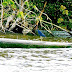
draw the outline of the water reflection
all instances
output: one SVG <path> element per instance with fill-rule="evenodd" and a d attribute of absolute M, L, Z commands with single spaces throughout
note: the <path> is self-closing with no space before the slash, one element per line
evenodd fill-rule
<path fill-rule="evenodd" d="M 62 48 L 55 49 L 51 49 L 50 48 L 42 49 L 44 48 L 40 49 L 29 49 L 15 48 L 16 49 L 11 48 L 7 48 L 3 49 L 5 48 L 0 48 L 0 72 L 71 72 L 72 70 L 72 50 L 71 48 L 67 49 L 69 48 L 60 49 Z"/>

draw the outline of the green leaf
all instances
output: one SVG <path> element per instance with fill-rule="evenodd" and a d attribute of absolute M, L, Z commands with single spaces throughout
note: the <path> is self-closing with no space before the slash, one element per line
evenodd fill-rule
<path fill-rule="evenodd" d="M 3 0 L 3 2 L 6 2 L 8 0 Z"/>
<path fill-rule="evenodd" d="M 24 15 L 22 11 L 21 10 L 20 14 L 23 19 Z"/>
<path fill-rule="evenodd" d="M 14 4 L 13 4 L 10 6 L 14 9 L 16 9 L 16 5 Z"/>
<path fill-rule="evenodd" d="M 58 18 L 57 24 L 58 23 L 60 23 L 64 21 L 63 18 Z"/>
<path fill-rule="evenodd" d="M 23 19 L 24 15 L 22 11 L 20 11 L 17 16 L 20 18 L 22 17 Z"/>
<path fill-rule="evenodd" d="M 68 15 L 71 16 L 71 15 L 70 11 Z"/>
<path fill-rule="evenodd" d="M 10 1 L 12 0 L 7 0 L 8 4 L 10 4 Z"/>
<path fill-rule="evenodd" d="M 4 12 L 4 16 L 7 16 L 9 14 L 5 13 Z"/>
<path fill-rule="evenodd" d="M 61 11 L 65 10 L 67 8 L 65 6 L 61 5 L 60 8 Z"/>
<path fill-rule="evenodd" d="M 14 1 L 10 1 L 10 4 L 13 5 L 14 3 Z"/>
<path fill-rule="evenodd" d="M 61 13 L 64 14 L 68 15 L 68 10 L 65 10 Z"/>
<path fill-rule="evenodd" d="M 29 8 L 29 2 L 27 1 L 25 1 L 25 6 L 26 4 Z"/>
<path fill-rule="evenodd" d="M 7 2 L 3 2 L 2 4 L 5 8 L 8 4 Z"/>
<path fill-rule="evenodd" d="M 70 23 L 72 23 L 72 19 L 69 19 Z"/>
<path fill-rule="evenodd" d="M 28 1 L 27 1 L 24 2 L 26 6 L 28 3 Z"/>
<path fill-rule="evenodd" d="M 33 7 L 34 8 L 36 8 L 35 4 Z"/>
<path fill-rule="evenodd" d="M 37 9 L 36 5 L 33 5 L 33 8 L 38 11 L 38 7 Z"/>

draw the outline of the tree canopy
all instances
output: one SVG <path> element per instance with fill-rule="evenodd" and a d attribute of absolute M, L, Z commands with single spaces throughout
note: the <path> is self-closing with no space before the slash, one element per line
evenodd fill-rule
<path fill-rule="evenodd" d="M 46 30 L 52 35 L 51 31 L 54 30 L 63 30 L 71 34 L 72 35 L 69 31 L 71 31 L 72 29 L 72 1 L 70 0 L 47 0 L 49 1 L 45 0 L 3 0 L 3 1 L 1 0 L 0 9 L 0 13 L 1 11 L 0 16 L 1 16 L 0 20 L 1 19 L 0 26 L 1 31 L 5 32 L 6 30 L 14 32 L 19 32 L 25 34 L 29 33 L 29 32 L 34 34 L 34 32 L 32 31 L 35 25 L 37 25 L 39 29 Z"/>

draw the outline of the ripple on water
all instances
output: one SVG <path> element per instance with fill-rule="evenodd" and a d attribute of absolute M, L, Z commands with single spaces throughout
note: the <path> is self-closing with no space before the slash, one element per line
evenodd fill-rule
<path fill-rule="evenodd" d="M 66 48 L 62 49 L 63 48 L 53 49 L 55 48 L 51 49 L 49 48 L 47 49 L 48 48 L 44 49 L 43 48 L 41 49 L 28 49 L 16 48 L 12 49 L 14 48 L 7 48 L 3 49 L 5 48 L 0 48 L 0 72 L 71 72 L 72 70 L 72 48 L 68 48 L 70 49 Z"/>

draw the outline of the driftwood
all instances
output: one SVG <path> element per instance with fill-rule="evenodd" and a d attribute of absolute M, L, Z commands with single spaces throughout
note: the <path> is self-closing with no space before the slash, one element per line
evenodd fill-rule
<path fill-rule="evenodd" d="M 9 28 L 9 22 L 13 21 L 15 16 L 15 11 L 13 11 L 13 15 L 12 15 L 7 18 L 7 21 L 5 27 L 6 29 Z"/>
<path fill-rule="evenodd" d="M 26 40 L 13 39 L 1 38 L 0 37 L 0 42 L 7 43 L 16 43 L 29 45 L 41 45 L 52 46 L 56 45 L 54 46 L 72 46 L 72 43 L 60 42 L 52 42 L 42 41 L 38 41 Z"/>

